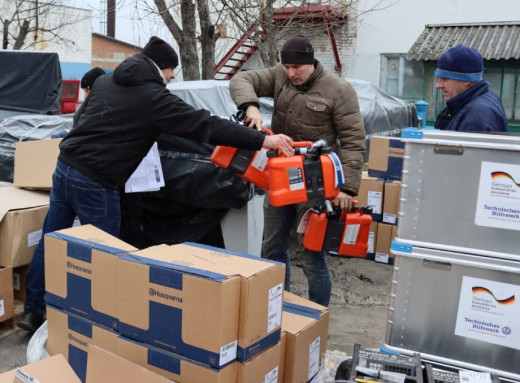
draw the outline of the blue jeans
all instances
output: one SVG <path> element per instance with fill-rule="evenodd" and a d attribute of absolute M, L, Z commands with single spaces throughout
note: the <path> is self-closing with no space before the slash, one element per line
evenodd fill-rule
<path fill-rule="evenodd" d="M 50 195 L 50 207 L 43 224 L 42 235 L 31 262 L 26 282 L 26 290 L 27 296 L 24 310 L 33 309 L 39 314 L 45 314 L 45 303 L 44 299 L 45 289 L 44 260 L 44 234 L 71 227 L 77 215 L 81 224 L 91 224 L 114 236 L 119 236 L 121 211 L 118 192 L 106 188 L 62 161 L 58 160 L 56 168 L 52 178 L 53 183 Z"/>
<path fill-rule="evenodd" d="M 264 236 L 262 250 L 262 257 L 282 262 L 286 264 L 285 286 L 285 291 L 290 291 L 290 255 L 289 250 L 294 235 L 296 240 L 295 246 L 296 258 L 299 262 L 308 281 L 309 296 L 309 300 L 328 307 L 331 293 L 331 280 L 326 258 L 326 252 L 314 252 L 305 249 L 303 245 L 303 235 L 296 233 L 297 227 L 304 214 L 307 210 L 315 205 L 316 201 L 294 205 L 288 205 L 280 207 L 274 207 L 270 205 L 267 196 L 264 202 Z"/>

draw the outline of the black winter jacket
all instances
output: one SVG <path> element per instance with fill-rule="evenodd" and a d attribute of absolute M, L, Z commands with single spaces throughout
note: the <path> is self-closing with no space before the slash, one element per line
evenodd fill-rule
<path fill-rule="evenodd" d="M 59 159 L 80 171 L 106 187 L 115 190 L 120 190 L 162 132 L 216 145 L 224 145 L 257 150 L 261 148 L 265 136 L 258 131 L 216 116 L 211 116 L 208 110 L 197 110 L 169 91 L 166 87 L 155 64 L 148 58 L 140 53 L 123 61 L 113 73 L 99 77 L 94 86 L 75 117 L 75 126 L 61 142 Z"/>

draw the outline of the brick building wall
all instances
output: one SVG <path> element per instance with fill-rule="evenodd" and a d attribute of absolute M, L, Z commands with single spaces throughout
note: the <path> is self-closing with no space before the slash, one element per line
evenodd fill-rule
<path fill-rule="evenodd" d="M 353 55 L 355 47 L 355 43 L 356 35 L 355 31 L 350 30 L 347 23 L 341 27 L 334 27 L 333 31 L 341 67 L 339 71 L 335 71 L 336 64 L 330 39 L 327 33 L 325 24 L 323 27 L 314 26 L 311 33 L 308 29 L 302 28 L 290 30 L 287 34 L 288 37 L 298 34 L 306 35 L 310 40 L 315 50 L 315 57 L 327 71 L 337 74 L 344 77 L 349 64 L 349 60 Z M 244 65 L 242 70 L 247 70 L 263 68 L 263 63 L 257 51 Z M 278 42 L 279 47 L 283 46 L 285 39 Z"/>
<path fill-rule="evenodd" d="M 127 58 L 139 52 L 143 49 L 141 48 L 104 35 L 93 33 L 92 36 L 92 67 L 100 67 L 109 72 L 114 70 L 119 64 Z"/>

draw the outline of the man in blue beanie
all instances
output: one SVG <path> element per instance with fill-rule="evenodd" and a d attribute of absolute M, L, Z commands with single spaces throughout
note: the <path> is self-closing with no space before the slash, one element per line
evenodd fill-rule
<path fill-rule="evenodd" d="M 436 73 L 437 79 L 436 88 L 442 90 L 447 105 L 438 115 L 435 122 L 435 129 L 471 132 L 508 132 L 508 123 L 503 106 L 498 96 L 490 90 L 488 81 L 482 78 L 483 70 L 483 58 L 477 50 L 463 45 L 458 45 L 443 53 L 439 59 Z"/>

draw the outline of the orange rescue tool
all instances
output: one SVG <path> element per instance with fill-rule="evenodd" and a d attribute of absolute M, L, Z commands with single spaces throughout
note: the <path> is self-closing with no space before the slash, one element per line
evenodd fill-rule
<path fill-rule="evenodd" d="M 332 254 L 346 256 L 365 258 L 368 250 L 368 242 L 370 227 L 372 220 L 372 207 L 364 206 L 359 207 L 356 202 L 351 211 L 346 213 L 341 213 L 339 207 L 333 206 L 329 200 L 325 200 L 325 204 L 320 204 L 311 210 L 310 215 L 305 232 L 303 242 L 305 248 L 312 251 L 320 252 L 324 250 Z"/>
<path fill-rule="evenodd" d="M 254 184 L 261 189 L 267 189 L 269 185 L 268 180 L 268 163 L 267 152 L 271 149 L 265 148 L 257 151 L 253 150 L 240 149 L 226 146 L 217 146 L 212 153 L 211 160 L 214 164 L 224 168 L 228 168 L 236 172 L 238 176 Z M 262 131 L 266 134 L 270 135 L 274 134 L 269 129 L 262 127 Z"/>
<path fill-rule="evenodd" d="M 331 151 L 324 140 L 320 140 L 314 143 L 308 142 L 295 142 L 295 155 L 290 157 L 280 156 L 274 151 L 268 152 L 269 160 L 269 184 L 268 193 L 270 204 L 277 207 L 305 202 L 313 199 L 320 198 L 326 199 L 333 198 L 339 194 L 339 188 L 345 183 L 341 164 L 337 155 Z"/>

